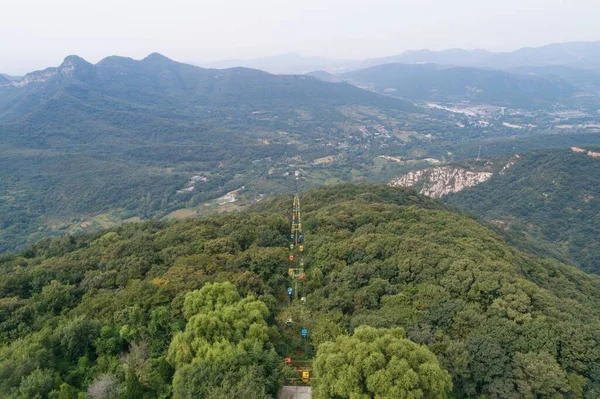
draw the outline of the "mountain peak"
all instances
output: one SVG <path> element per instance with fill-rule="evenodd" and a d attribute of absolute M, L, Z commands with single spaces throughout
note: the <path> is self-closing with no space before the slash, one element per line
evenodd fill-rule
<path fill-rule="evenodd" d="M 64 67 L 70 68 L 80 66 L 90 66 L 91 64 L 84 59 L 76 55 L 68 55 L 64 60 L 60 67 L 61 68 L 66 68 Z"/>
<path fill-rule="evenodd" d="M 167 64 L 176 63 L 173 60 L 159 53 L 155 52 L 150 54 L 147 57 L 142 60 L 142 62 L 156 64 Z"/>

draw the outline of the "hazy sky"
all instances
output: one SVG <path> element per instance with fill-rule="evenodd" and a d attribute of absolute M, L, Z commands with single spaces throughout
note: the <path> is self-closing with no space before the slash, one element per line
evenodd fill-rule
<path fill-rule="evenodd" d="M 213 0 L 0 0 L 0 72 L 18 74 L 59 64 L 66 55 L 77 54 L 92 62 L 113 54 L 142 58 L 152 52 L 159 52 L 179 61 L 196 62 L 232 58 L 251 58 L 289 52 L 338 58 L 364 58 L 397 54 L 407 49 L 482 48 L 494 50 L 510 50 L 525 46 L 537 46 L 555 42 L 582 40 L 591 41 L 600 40 L 600 0 Z"/>

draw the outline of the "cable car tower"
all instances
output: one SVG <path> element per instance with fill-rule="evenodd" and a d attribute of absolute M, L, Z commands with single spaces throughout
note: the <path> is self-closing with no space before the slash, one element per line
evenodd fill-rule
<path fill-rule="evenodd" d="M 306 275 L 304 271 L 304 261 L 303 257 L 304 247 L 304 238 L 302 228 L 302 218 L 300 200 L 299 196 L 297 193 L 297 183 L 299 176 L 299 171 L 295 171 L 296 194 L 295 192 L 292 208 L 292 218 L 290 236 L 290 246 L 289 244 L 290 254 L 289 256 L 290 266 L 288 270 L 288 274 L 294 283 L 293 295 L 297 301 L 298 298 L 298 281 L 306 281 Z"/>

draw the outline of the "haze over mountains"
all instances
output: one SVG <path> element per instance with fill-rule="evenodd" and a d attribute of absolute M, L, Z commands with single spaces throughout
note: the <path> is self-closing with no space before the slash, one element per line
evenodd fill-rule
<path fill-rule="evenodd" d="M 359 61 L 333 60 L 317 57 L 303 57 L 297 54 L 288 54 L 245 61 L 241 60 L 223 61 L 207 65 L 219 67 L 245 66 L 276 73 L 305 73 L 327 82 L 347 81 L 360 87 L 383 94 L 415 101 L 438 101 L 447 102 L 466 101 L 472 103 L 519 107 L 553 107 L 558 104 L 585 107 L 590 106 L 590 96 L 597 97 L 600 93 L 600 42 L 572 42 L 545 46 L 537 48 L 525 48 L 512 52 L 499 53 L 482 50 L 471 50 L 453 49 L 441 51 L 422 50 L 405 52 L 399 55 Z"/>
<path fill-rule="evenodd" d="M 356 61 L 330 59 L 323 57 L 315 57 L 305 56 L 295 53 L 287 53 L 278 55 L 246 60 L 239 59 L 231 60 L 224 60 L 205 63 L 199 63 L 200 66 L 220 69 L 240 66 L 263 70 L 271 73 L 280 74 L 303 74 L 312 71 L 322 69 L 332 71 L 336 71 L 342 68 L 343 65 L 352 65 Z"/>
<path fill-rule="evenodd" d="M 199 63 L 203 66 L 222 68 L 244 66 L 263 70 L 274 73 L 292 73 L 299 74 L 306 73 L 316 70 L 324 70 L 328 72 L 339 73 L 390 63 L 432 63 L 446 65 L 478 67 L 503 69 L 514 68 L 522 66 L 538 66 L 559 65 L 585 69 L 600 70 L 600 42 L 570 42 L 568 43 L 557 43 L 535 48 L 529 47 L 510 52 L 495 52 L 484 50 L 449 49 L 440 51 L 425 50 L 409 50 L 397 55 L 363 60 L 338 60 L 319 57 L 306 57 L 293 53 L 247 60 L 226 60 L 208 63 Z"/>

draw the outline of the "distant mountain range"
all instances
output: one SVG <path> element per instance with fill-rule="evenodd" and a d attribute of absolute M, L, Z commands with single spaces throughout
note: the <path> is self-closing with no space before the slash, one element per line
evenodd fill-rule
<path fill-rule="evenodd" d="M 339 60 L 320 57 L 305 57 L 294 53 L 247 60 L 227 60 L 201 64 L 206 67 L 225 68 L 239 66 L 255 68 L 274 73 L 300 74 L 318 70 L 324 70 L 331 73 L 341 73 L 389 63 L 432 63 L 446 65 L 493 68 L 504 69 L 523 67 L 555 66 L 556 65 L 595 70 L 600 70 L 600 41 L 596 42 L 574 42 L 553 44 L 533 48 L 529 47 L 510 52 L 495 52 L 484 50 L 449 49 L 440 51 L 425 50 L 410 50 L 397 55 L 363 60 Z"/>
<path fill-rule="evenodd" d="M 74 96 L 86 102 L 98 100 L 98 96 L 106 96 L 106 102 L 125 101 L 139 108 L 164 107 L 161 112 L 167 110 L 181 114 L 197 111 L 197 106 L 212 107 L 226 107 L 235 104 L 236 112 L 254 110 L 269 106 L 290 107 L 305 105 L 316 107 L 323 106 L 327 102 L 336 105 L 361 103 L 382 106 L 386 104 L 392 107 L 412 107 L 407 103 L 388 99 L 356 88 L 349 84 L 331 85 L 308 76 L 296 75 L 274 75 L 258 70 L 243 68 L 234 68 L 222 70 L 201 68 L 173 61 L 159 54 L 152 54 L 141 61 L 115 56 L 109 57 L 94 65 L 76 56 L 68 56 L 59 67 L 31 73 L 18 82 L 5 82 L 0 88 L 0 119 L 9 120 L 59 101 L 66 96 Z M 194 103 L 194 109 L 189 108 Z"/>
<path fill-rule="evenodd" d="M 556 75 L 516 73 L 498 70 L 467 67 L 450 67 L 433 64 L 409 64 L 391 63 L 338 75 L 343 79 L 357 85 L 379 93 L 419 101 L 432 101 L 451 102 L 468 101 L 472 103 L 482 103 L 520 108 L 537 107 L 559 103 L 566 104 L 572 95 L 577 92 L 578 88 Z"/>
<path fill-rule="evenodd" d="M 361 68 L 389 63 L 433 63 L 447 65 L 493 68 L 504 69 L 525 66 L 547 66 L 558 65 L 579 68 L 600 70 L 600 41 L 596 42 L 581 42 L 559 43 L 533 48 L 529 47 L 510 52 L 494 52 L 483 50 L 450 49 L 441 51 L 421 50 L 405 52 L 396 56 L 368 59 L 355 66 Z"/>
<path fill-rule="evenodd" d="M 226 60 L 204 63 L 199 63 L 200 66 L 208 68 L 216 68 L 220 69 L 236 67 L 240 66 L 249 68 L 258 69 L 277 74 L 302 74 L 321 69 L 331 71 L 335 71 L 344 69 L 346 65 L 351 65 L 356 61 L 330 59 L 323 57 L 315 57 L 305 56 L 295 53 L 288 53 L 279 55 L 246 60 L 237 59 L 231 60 Z"/>

